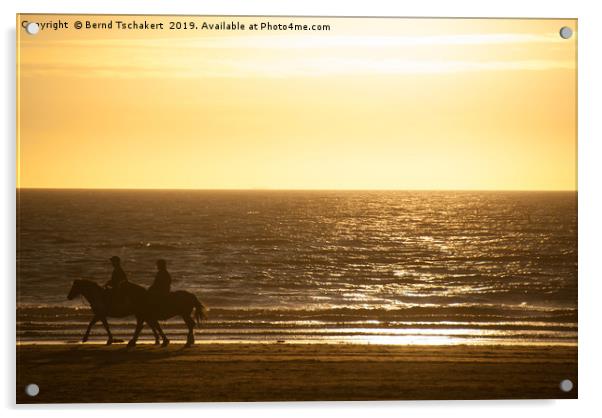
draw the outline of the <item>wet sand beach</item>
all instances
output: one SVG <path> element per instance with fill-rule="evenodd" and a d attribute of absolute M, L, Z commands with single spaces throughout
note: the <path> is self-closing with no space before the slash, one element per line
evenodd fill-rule
<path fill-rule="evenodd" d="M 359 400 L 482 399 L 519 398 L 577 398 L 577 348 L 558 346 L 400 346 L 393 345 L 261 343 L 257 344 L 204 344 L 188 348 L 176 343 L 165 349 L 151 345 L 140 345 L 132 350 L 121 344 L 108 347 L 100 345 L 17 345 L 17 397 L 17 403 L 150 402 Z M 29 382 L 40 385 L 40 394 L 32 399 L 25 394 L 24 389 Z M 560 391 L 559 381 L 569 378 L 576 384 L 570 393 Z"/>

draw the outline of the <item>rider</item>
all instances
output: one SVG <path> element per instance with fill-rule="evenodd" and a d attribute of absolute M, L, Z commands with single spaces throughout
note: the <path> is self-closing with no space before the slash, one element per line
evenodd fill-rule
<path fill-rule="evenodd" d="M 172 280 L 170 275 L 166 268 L 166 262 L 163 258 L 156 261 L 157 271 L 154 281 L 148 290 L 151 302 L 155 308 L 160 308 L 160 302 L 166 298 L 169 294 Z"/>
<path fill-rule="evenodd" d="M 117 300 L 122 303 L 125 303 L 125 296 L 124 286 L 128 281 L 126 274 L 120 265 L 121 261 L 120 257 L 116 256 L 111 256 L 110 261 L 113 267 L 113 271 L 110 280 L 105 284 L 104 288 L 109 289 L 110 295 L 107 302 L 108 307 L 110 310 L 110 305 L 112 301 Z"/>

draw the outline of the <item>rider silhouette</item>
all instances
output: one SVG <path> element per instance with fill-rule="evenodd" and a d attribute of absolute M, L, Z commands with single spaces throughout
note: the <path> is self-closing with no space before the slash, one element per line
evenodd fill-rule
<path fill-rule="evenodd" d="M 116 289 L 120 288 L 123 283 L 128 281 L 126 274 L 122 268 L 120 264 L 120 257 L 116 256 L 112 256 L 110 259 L 112 265 L 114 269 L 112 273 L 111 279 L 105 284 L 105 288 L 111 288 Z"/>
<path fill-rule="evenodd" d="M 151 303 L 154 309 L 160 308 L 160 303 L 169 295 L 170 291 L 171 282 L 172 280 L 170 275 L 166 268 L 166 261 L 162 259 L 158 259 L 156 263 L 157 268 L 157 272 L 154 280 L 148 291 L 150 298 Z"/>
<path fill-rule="evenodd" d="M 104 288 L 109 290 L 109 296 L 106 302 L 109 311 L 113 302 L 118 301 L 118 304 L 125 303 L 125 297 L 124 284 L 128 282 L 126 274 L 122 268 L 120 264 L 121 260 L 118 256 L 113 256 L 109 259 L 113 267 L 113 271 L 110 280 L 105 284 Z"/>

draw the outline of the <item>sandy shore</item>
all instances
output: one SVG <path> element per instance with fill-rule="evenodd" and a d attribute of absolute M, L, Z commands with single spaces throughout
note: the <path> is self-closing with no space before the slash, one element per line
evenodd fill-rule
<path fill-rule="evenodd" d="M 569 394 L 559 390 L 559 381 L 568 378 L 577 383 L 577 349 L 572 347 L 464 346 L 412 346 L 268 344 L 200 344 L 188 349 L 176 344 L 166 349 L 144 344 L 130 351 L 123 344 L 109 347 L 97 345 L 31 345 L 17 346 L 17 384 L 16 397 L 18 403 L 139 402 L 226 401 L 361 400 L 539 398 L 577 398 L 577 385 Z M 40 385 L 40 394 L 33 399 L 25 395 L 24 388 L 29 382 Z"/>

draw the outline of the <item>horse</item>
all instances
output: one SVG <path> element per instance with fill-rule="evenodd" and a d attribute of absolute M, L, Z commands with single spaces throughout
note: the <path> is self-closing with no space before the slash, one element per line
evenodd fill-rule
<path fill-rule="evenodd" d="M 201 321 L 207 318 L 207 309 L 194 294 L 184 291 L 171 292 L 156 302 L 149 296 L 146 289 L 130 282 L 124 284 L 122 290 L 128 298 L 128 313 L 122 312 L 111 312 L 111 315 L 107 315 L 104 302 L 103 289 L 94 282 L 83 280 L 75 280 L 68 296 L 71 299 L 80 294 L 84 295 L 95 313 L 95 318 L 102 320 L 112 340 L 106 320 L 106 316 L 125 316 L 134 314 L 137 322 L 133 338 L 128 342 L 128 347 L 134 347 L 145 322 L 149 324 L 155 335 L 155 342 L 158 343 L 157 330 L 163 340 L 162 347 L 168 346 L 169 341 L 160 326 L 158 320 L 165 320 L 177 316 L 181 316 L 188 328 L 186 348 L 194 344 L 194 325 L 200 326 Z M 88 328 L 87 336 L 92 325 L 96 322 L 93 318 Z"/>
<path fill-rule="evenodd" d="M 83 296 L 89 304 L 93 312 L 93 316 L 82 339 L 84 343 L 88 340 L 91 329 L 100 319 L 108 334 L 107 345 L 111 345 L 114 340 L 107 321 L 107 317 L 114 317 L 119 318 L 135 314 L 138 320 L 138 315 L 131 306 L 112 306 L 108 311 L 106 305 L 106 290 L 93 281 L 87 280 L 79 279 L 74 281 L 71 288 L 67 296 L 67 300 L 72 300 L 79 295 Z M 126 283 L 130 290 L 128 293 L 144 294 L 147 291 L 142 287 L 132 283 Z M 151 322 L 147 322 L 151 328 L 157 345 L 160 343 L 159 336 L 157 331 L 158 325 L 151 320 Z"/>
<path fill-rule="evenodd" d="M 200 326 L 202 320 L 207 319 L 207 309 L 198 299 L 194 294 L 186 291 L 174 291 L 166 295 L 153 298 L 141 298 L 137 295 L 131 298 L 132 303 L 140 314 L 137 318 L 137 324 L 135 332 L 132 339 L 128 342 L 128 347 L 133 347 L 136 343 L 145 321 L 156 325 L 157 329 L 163 340 L 163 346 L 169 344 L 169 341 L 163 332 L 159 324 L 158 320 L 166 320 L 176 316 L 181 316 L 188 328 L 188 333 L 185 347 L 189 347 L 194 344 L 194 329 L 195 325 Z"/>

